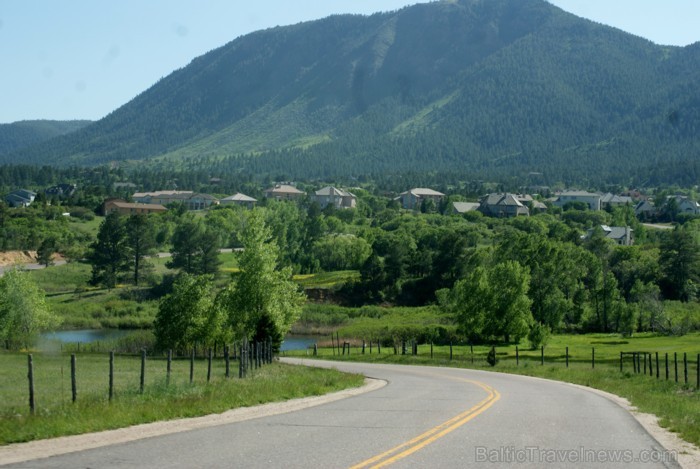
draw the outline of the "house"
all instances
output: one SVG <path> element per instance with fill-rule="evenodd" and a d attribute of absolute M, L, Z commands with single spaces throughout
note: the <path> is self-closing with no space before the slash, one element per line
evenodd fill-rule
<path fill-rule="evenodd" d="M 601 225 L 600 227 L 603 231 L 606 238 L 615 241 L 618 245 L 629 246 L 633 245 L 634 240 L 633 237 L 633 229 L 628 226 L 622 227 L 612 227 L 605 225 Z M 589 229 L 583 237 L 585 239 L 589 238 L 595 229 Z"/>
<path fill-rule="evenodd" d="M 493 193 L 485 196 L 481 198 L 480 203 L 479 210 L 483 213 L 488 216 L 501 218 L 523 216 L 529 216 L 529 208 L 519 200 L 518 196 L 508 193 Z"/>
<path fill-rule="evenodd" d="M 601 195 L 584 191 L 569 190 L 559 193 L 557 198 L 553 202 L 554 205 L 562 207 L 570 203 L 580 202 L 586 204 L 590 210 L 601 210 Z"/>
<path fill-rule="evenodd" d="M 266 190 L 265 193 L 266 198 L 278 200 L 296 200 L 302 198 L 305 194 L 305 192 L 299 190 L 295 187 L 290 185 L 282 184 L 278 184 L 273 187 Z"/>
<path fill-rule="evenodd" d="M 539 213 L 546 212 L 548 207 L 542 202 L 534 199 L 531 195 L 527 194 L 517 194 L 515 196 L 517 200 L 532 211 Z"/>
<path fill-rule="evenodd" d="M 57 185 L 47 188 L 44 192 L 47 197 L 71 197 L 75 192 L 78 187 L 74 184 L 61 183 Z"/>
<path fill-rule="evenodd" d="M 158 204 L 132 203 L 117 199 L 106 200 L 104 204 L 104 214 L 108 215 L 115 212 L 121 215 L 147 214 L 164 212 L 168 209 L 162 205 Z"/>
<path fill-rule="evenodd" d="M 649 200 L 642 200 L 637 203 L 634 209 L 637 217 L 641 219 L 651 219 L 657 215 L 657 210 L 653 202 Z"/>
<path fill-rule="evenodd" d="M 331 186 L 327 186 L 315 192 L 311 199 L 316 201 L 322 209 L 330 205 L 334 206 L 337 209 L 354 208 L 356 207 L 357 199 L 355 195 L 351 193 Z"/>
<path fill-rule="evenodd" d="M 162 191 L 134 193 L 132 197 L 135 202 L 146 204 L 155 204 L 165 206 L 172 203 L 181 203 L 189 210 L 202 210 L 214 205 L 219 204 L 219 200 L 209 194 L 195 193 L 192 191 L 179 191 L 173 190 L 171 191 Z"/>
<path fill-rule="evenodd" d="M 237 193 L 233 195 L 220 200 L 220 204 L 226 206 L 233 205 L 237 205 L 242 206 L 249 209 L 252 209 L 257 201 L 256 199 L 248 196 L 241 193 Z"/>
<path fill-rule="evenodd" d="M 5 197 L 5 201 L 9 207 L 28 207 L 36 199 L 37 193 L 29 190 L 23 189 L 19 189 L 14 191 L 10 193 Z"/>
<path fill-rule="evenodd" d="M 408 191 L 401 193 L 398 197 L 394 199 L 400 201 L 401 205 L 405 209 L 411 210 L 420 209 L 423 201 L 432 201 L 437 208 L 441 201 L 445 196 L 445 194 L 428 188 L 415 188 Z"/>
<path fill-rule="evenodd" d="M 477 202 L 453 202 L 453 214 L 462 214 L 473 211 L 478 211 L 480 204 Z"/>
<path fill-rule="evenodd" d="M 629 205 L 633 205 L 633 199 L 628 196 L 615 195 L 611 193 L 607 193 L 601 197 L 601 208 L 611 208 L 619 206 Z"/>
<path fill-rule="evenodd" d="M 696 215 L 700 214 L 700 204 L 697 202 L 685 196 L 675 196 L 679 212 L 680 213 L 687 214 Z"/>

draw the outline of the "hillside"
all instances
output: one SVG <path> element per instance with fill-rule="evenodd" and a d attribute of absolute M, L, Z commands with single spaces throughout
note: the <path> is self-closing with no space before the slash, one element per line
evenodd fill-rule
<path fill-rule="evenodd" d="M 0 124 L 0 158 L 11 153 L 61 135 L 72 133 L 88 125 L 91 121 L 84 120 L 66 121 L 38 120 L 31 120 L 29 121 L 21 121 L 8 124 Z"/>
<path fill-rule="evenodd" d="M 292 177 L 329 177 L 409 171 L 462 171 L 481 176 L 510 177 L 532 171 L 543 172 L 549 180 L 587 181 L 593 178 L 612 178 L 619 182 L 697 178 L 700 144 L 694 136 L 699 124 L 700 43 L 683 48 L 660 46 L 618 30 L 575 17 L 541 0 L 445 0 L 370 16 L 340 15 L 292 26 L 273 28 L 244 36 L 193 60 L 103 119 L 79 131 L 17 153 L 12 157 L 35 163 L 90 165 L 140 160 L 183 167 L 209 168 L 221 172 L 241 170 Z"/>

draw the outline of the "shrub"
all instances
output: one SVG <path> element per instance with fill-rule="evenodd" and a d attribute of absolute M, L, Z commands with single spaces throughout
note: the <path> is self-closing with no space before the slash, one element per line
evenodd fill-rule
<path fill-rule="evenodd" d="M 530 329 L 528 336 L 528 341 L 529 341 L 531 350 L 534 350 L 546 345 L 551 335 L 551 329 L 546 325 L 536 322 Z"/>

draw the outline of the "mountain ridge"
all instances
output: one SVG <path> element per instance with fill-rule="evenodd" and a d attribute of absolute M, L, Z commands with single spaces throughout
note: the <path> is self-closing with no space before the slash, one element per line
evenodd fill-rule
<path fill-rule="evenodd" d="M 565 177 L 568 169 L 583 178 L 602 173 L 634 173 L 658 163 L 660 153 L 675 161 L 697 155 L 700 146 L 693 137 L 699 123 L 700 43 L 685 47 L 658 46 L 645 39 L 577 17 L 541 0 L 456 0 L 413 5 L 393 12 L 369 15 L 335 15 L 328 18 L 255 32 L 238 38 L 191 61 L 103 119 L 75 133 L 12 155 L 36 163 L 95 165 L 112 162 L 208 166 L 221 171 L 242 170 L 282 173 L 294 177 L 327 177 L 386 171 L 471 169 L 483 175 L 501 175 L 508 166 L 515 172 L 551 170 L 552 177 Z"/>

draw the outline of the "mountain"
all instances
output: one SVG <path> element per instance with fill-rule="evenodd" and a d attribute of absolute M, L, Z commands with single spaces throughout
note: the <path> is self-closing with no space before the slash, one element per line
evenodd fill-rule
<path fill-rule="evenodd" d="M 292 177 L 331 177 L 409 171 L 458 171 L 480 176 L 508 177 L 541 171 L 550 181 L 612 179 L 623 182 L 698 177 L 700 144 L 695 136 L 700 124 L 700 42 L 686 48 L 659 46 L 639 37 L 571 15 L 542 0 L 445 0 L 369 16 L 344 15 L 251 33 L 193 60 L 100 121 L 78 131 L 5 157 L 6 162 L 18 159 L 39 163 L 92 165 L 118 162 L 230 171 L 243 171 Z"/>
<path fill-rule="evenodd" d="M 91 123 L 91 121 L 83 120 L 64 121 L 42 120 L 28 120 L 26 121 L 20 121 L 8 124 L 0 124 L 0 158 L 5 155 L 50 139 L 56 137 L 74 132 L 82 128 Z"/>

